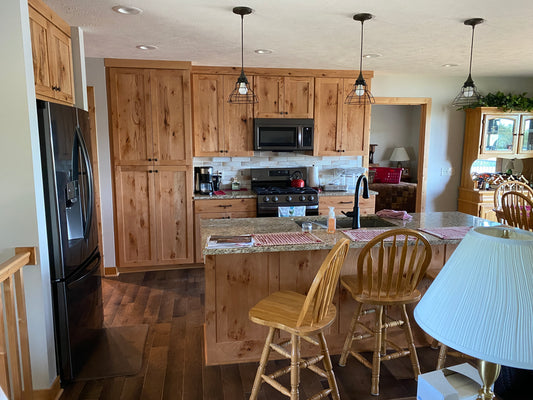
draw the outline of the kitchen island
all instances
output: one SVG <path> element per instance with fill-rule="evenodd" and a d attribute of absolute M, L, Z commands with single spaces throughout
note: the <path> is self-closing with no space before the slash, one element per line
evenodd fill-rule
<path fill-rule="evenodd" d="M 258 301 L 278 290 L 292 290 L 303 293 L 307 291 L 317 271 L 328 252 L 338 240 L 347 236 L 340 230 L 333 234 L 329 234 L 314 223 L 312 233 L 322 242 L 309 244 L 242 247 L 232 248 L 205 248 L 206 239 L 212 235 L 238 235 L 283 232 L 301 232 L 301 222 L 305 221 L 323 223 L 324 216 L 310 217 L 282 218 L 252 218 L 217 220 L 203 220 L 201 224 L 202 241 L 204 245 L 205 269 L 205 350 L 206 364 L 211 365 L 258 361 L 268 329 L 248 321 L 248 312 Z M 420 228 L 461 227 L 492 225 L 496 223 L 458 212 L 414 214 L 410 221 L 384 219 L 394 226 L 368 229 Z M 325 333 L 331 354 L 340 353 L 355 306 L 352 296 L 339 285 L 334 301 L 337 308 L 337 319 Z M 434 277 L 461 240 L 442 239 L 426 233 L 433 250 L 433 257 L 427 275 Z M 366 241 L 352 241 L 341 275 L 355 274 L 355 264 L 360 249 L 365 245 Z M 428 337 L 419 329 L 411 318 L 417 345 L 428 344 Z M 425 278 L 420 285 L 420 290 L 425 291 L 431 282 L 431 278 Z M 371 342 L 362 342 L 363 347 L 371 348 Z M 339 218 L 339 224 L 346 223 L 346 219 Z M 304 347 L 301 352 L 306 353 L 308 349 Z"/>

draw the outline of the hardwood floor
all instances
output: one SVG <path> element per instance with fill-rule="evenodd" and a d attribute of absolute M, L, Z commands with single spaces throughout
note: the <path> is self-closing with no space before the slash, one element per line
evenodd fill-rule
<path fill-rule="evenodd" d="M 76 382 L 65 388 L 61 400 L 79 399 L 148 400 L 154 399 L 213 400 L 247 400 L 250 392 L 258 363 L 206 367 L 203 362 L 204 269 L 179 270 L 124 274 L 116 278 L 103 278 L 103 292 L 105 323 L 107 327 L 140 324 L 149 324 L 150 328 L 145 346 L 142 370 L 137 375 L 96 380 Z M 400 399 L 416 396 L 416 382 L 413 378 L 408 356 L 401 359 L 385 362 L 382 369 L 379 399 Z M 370 395 L 370 371 L 351 358 L 343 369 L 337 365 L 339 356 L 335 354 L 332 359 L 342 400 L 368 400 L 377 398 Z M 324 383 L 320 377 L 306 370 L 302 370 L 300 395 L 302 399 L 317 391 Z M 438 350 L 423 348 L 418 351 L 422 373 L 433 370 L 436 364 Z M 263 384 L 259 399 L 264 400 L 287 399 L 269 386 Z M 451 365 L 463 362 L 448 358 Z M 273 361 L 269 364 L 281 365 L 283 361 Z"/>

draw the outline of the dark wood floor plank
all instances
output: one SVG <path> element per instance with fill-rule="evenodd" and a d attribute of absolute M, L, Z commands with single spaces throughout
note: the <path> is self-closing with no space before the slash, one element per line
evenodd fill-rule
<path fill-rule="evenodd" d="M 144 273 L 123 274 L 118 277 L 104 278 L 102 283 L 104 304 L 105 327 L 149 323 L 149 329 L 143 355 L 143 366 L 137 375 L 73 383 L 65 388 L 61 400 L 106 400 L 110 399 L 125 400 L 165 399 L 202 400 L 248 400 L 258 363 L 205 367 L 203 353 L 204 293 L 204 270 L 199 269 L 156 271 Z M 332 361 L 342 400 L 376 400 L 375 396 L 370 395 L 370 371 L 351 357 L 345 367 L 338 367 L 339 355 L 332 355 Z M 412 374 L 409 359 L 388 361 L 382 368 L 380 400 L 386 400 L 416 396 L 416 381 L 411 378 Z M 308 371 L 301 371 L 301 398 L 312 394 L 325 385 L 324 379 Z M 435 369 L 438 351 L 423 347 L 418 352 L 422 373 Z M 268 385 L 262 384 L 259 400 L 287 400 L 284 396 Z M 269 361 L 267 370 L 272 371 L 287 361 Z M 446 364 L 452 366 L 466 360 L 449 356 Z M 285 385 L 290 381 L 287 375 L 281 380 Z"/>

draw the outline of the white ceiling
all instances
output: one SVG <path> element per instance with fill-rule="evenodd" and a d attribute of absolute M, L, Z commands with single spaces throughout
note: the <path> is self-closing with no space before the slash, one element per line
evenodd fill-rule
<path fill-rule="evenodd" d="M 243 2 L 226 0 L 43 0 L 72 26 L 79 26 L 84 30 L 86 57 L 131 58 L 192 61 L 193 65 L 240 66 L 240 16 L 232 13 L 233 6 L 250 6 L 255 11 L 244 19 L 244 66 L 333 69 L 358 69 L 359 60 L 360 23 L 351 19 L 354 13 L 371 12 L 376 17 L 365 23 L 364 53 L 380 53 L 381 57 L 364 60 L 363 69 L 384 73 L 419 73 L 467 76 L 471 34 L 471 27 L 463 25 L 465 19 L 476 17 L 485 18 L 486 22 L 476 27 L 472 76 L 533 76 L 533 0 L 358 0 L 247 0 Z M 144 13 L 131 16 L 117 14 L 110 8 L 118 4 L 142 8 Z M 135 48 L 140 44 L 156 45 L 158 50 L 144 51 Z M 274 53 L 267 55 L 254 54 L 254 49 L 270 49 Z M 441 67 L 447 63 L 459 64 L 451 68 Z"/>

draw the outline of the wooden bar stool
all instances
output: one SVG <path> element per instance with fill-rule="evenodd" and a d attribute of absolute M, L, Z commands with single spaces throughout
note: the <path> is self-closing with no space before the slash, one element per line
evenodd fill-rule
<path fill-rule="evenodd" d="M 518 181 L 508 181 L 501 184 L 495 189 L 494 196 L 494 209 L 498 222 L 502 223 L 506 223 L 504 216 L 502 208 L 502 196 L 506 193 L 512 191 L 521 193 L 530 199 L 533 199 L 533 189 L 526 184 L 522 182 Z"/>
<path fill-rule="evenodd" d="M 511 191 L 503 194 L 501 199 L 502 203 L 502 210 L 504 219 L 507 224 L 514 227 L 520 228 L 520 229 L 533 231 L 533 201 L 526 195 L 520 192 Z"/>
<path fill-rule="evenodd" d="M 313 281 L 307 296 L 291 291 L 282 291 L 274 293 L 258 302 L 249 312 L 249 319 L 258 324 L 270 327 L 263 350 L 251 393 L 250 400 L 256 400 L 262 383 L 266 382 L 292 400 L 299 400 L 300 368 L 307 368 L 328 380 L 329 388 L 323 390 L 311 398 L 323 400 L 329 393 L 334 400 L 339 400 L 339 394 L 333 371 L 329 353 L 323 331 L 333 323 L 336 316 L 336 309 L 332 301 L 338 282 L 340 271 L 349 248 L 350 240 L 342 239 L 331 250 L 322 264 Z M 271 349 L 291 360 L 290 365 L 270 374 L 265 375 L 265 369 Z M 300 354 L 300 339 L 319 346 L 322 354 L 308 359 L 301 359 Z M 272 343 L 274 335 L 279 329 L 290 333 L 291 338 L 278 344 Z M 276 379 L 290 372 L 291 387 L 289 389 L 280 384 Z M 314 364 L 322 360 L 325 371 Z M 318 336 L 318 341 L 313 338 Z"/>
<path fill-rule="evenodd" d="M 429 265 L 432 255 L 431 246 L 424 236 L 416 231 L 408 229 L 395 229 L 378 235 L 363 247 L 357 261 L 357 275 L 346 275 L 341 278 L 341 283 L 351 294 L 357 305 L 339 362 L 339 366 L 344 366 L 350 353 L 361 363 L 372 370 L 371 395 L 379 395 L 380 362 L 410 355 L 413 370 L 416 380 L 420 373 L 420 369 L 408 316 L 406 309 L 406 304 L 417 302 L 422 296 L 416 288 Z M 352 341 L 374 337 L 373 359 L 371 364 L 358 352 L 352 349 Z M 387 337 L 387 329 L 402 326 L 409 349 L 405 350 Z M 374 313 L 374 325 L 369 327 L 359 320 L 361 316 Z M 400 307 L 401 319 L 394 320 L 387 313 L 394 306 Z M 387 355 L 387 344 L 395 350 Z M 357 328 L 362 329 L 362 333 L 356 332 Z"/>

